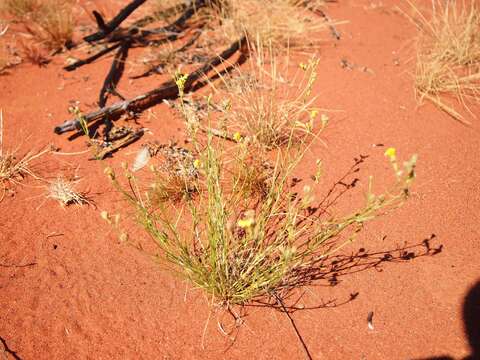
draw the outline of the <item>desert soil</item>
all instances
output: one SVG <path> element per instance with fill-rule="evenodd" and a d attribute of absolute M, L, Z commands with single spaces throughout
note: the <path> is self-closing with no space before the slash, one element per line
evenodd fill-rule
<path fill-rule="evenodd" d="M 358 240 L 343 251 L 347 256 L 364 247 L 369 252 L 392 250 L 412 246 L 416 255 L 423 252 L 422 240 L 431 238 L 431 246 L 441 250 L 436 254 L 383 263 L 381 267 L 358 271 L 354 268 L 339 279 L 335 287 L 317 283 L 305 289 L 299 304 L 306 309 L 293 312 L 292 316 L 314 359 L 423 359 L 444 356 L 460 359 L 474 353 L 479 340 L 471 339 L 465 330 L 464 299 L 480 278 L 479 244 L 480 165 L 478 154 L 480 147 L 480 120 L 470 116 L 472 126 L 464 126 L 429 104 L 418 107 L 412 84 L 415 26 L 398 10 L 396 1 L 342 0 L 327 7 L 329 17 L 349 21 L 339 27 L 343 38 L 339 41 L 328 38 L 319 50 L 320 61 L 316 89 L 318 106 L 331 110 L 329 127 L 307 155 L 302 170 L 307 178 L 313 171 L 316 157 L 323 160 L 326 175 L 322 182 L 322 191 L 326 191 L 359 154 L 370 156 L 359 174 L 360 182 L 356 192 L 365 192 L 369 174 L 373 174 L 378 191 L 391 182 L 391 170 L 383 154 L 387 146 L 396 147 L 400 159 L 418 153 L 418 177 L 412 198 L 400 209 L 369 224 Z M 62 207 L 52 200 L 45 200 L 43 184 L 28 178 L 0 203 L 0 336 L 4 342 L 0 347 L 0 358 L 14 358 L 1 350 L 6 345 L 22 359 L 300 359 L 305 356 L 288 318 L 281 312 L 269 307 L 245 307 L 244 321 L 232 341 L 218 330 L 232 325 L 228 314 L 211 311 L 210 299 L 161 267 L 143 252 L 119 242 L 116 234 L 99 216 L 101 210 L 128 212 L 102 171 L 107 164 L 117 168 L 122 161 L 132 161 L 140 141 L 102 162 L 88 160 L 88 153 L 72 156 L 49 155 L 35 166 L 41 176 L 52 179 L 57 174 L 76 172 L 82 179 L 80 187 L 88 192 L 95 205 Z M 104 74 L 109 69 L 110 59 L 104 59 L 71 73 L 62 71 L 63 57 L 58 57 L 46 67 L 22 64 L 0 79 L 0 106 L 4 114 L 6 147 L 19 146 L 22 151 L 53 143 L 64 152 L 82 152 L 86 143 L 80 138 L 73 141 L 53 133 L 53 127 L 70 116 L 67 111 L 69 100 L 77 100 L 93 109 Z M 182 138 L 183 124 L 162 103 L 141 115 L 137 122 L 151 130 L 143 139 L 164 142 Z M 124 96 L 129 97 L 156 86 L 160 79 L 154 77 L 142 82 L 130 82 L 126 76 L 119 88 Z M 131 227 L 130 236 L 148 241 L 144 233 Z M 367 315 L 373 311 L 372 327 L 367 326 Z M 341 65 L 344 60 L 353 65 L 352 69 Z M 353 301 L 348 301 L 351 294 L 358 294 Z"/>

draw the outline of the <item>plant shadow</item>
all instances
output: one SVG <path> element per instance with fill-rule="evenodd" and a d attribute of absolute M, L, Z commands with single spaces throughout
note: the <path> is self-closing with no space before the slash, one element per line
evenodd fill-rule
<path fill-rule="evenodd" d="M 349 297 L 343 300 L 331 299 L 312 307 L 296 306 L 303 295 L 294 300 L 295 292 L 292 290 L 307 286 L 335 286 L 339 284 L 342 278 L 357 273 L 369 270 L 384 271 L 384 266 L 388 263 L 407 263 L 421 257 L 434 256 L 442 252 L 444 248 L 442 244 L 435 245 L 436 234 L 432 234 L 417 244 L 398 246 L 391 249 L 379 251 L 370 251 L 364 248 L 360 248 L 356 252 L 349 255 L 343 254 L 327 257 L 318 261 L 315 266 L 304 269 L 299 269 L 293 274 L 294 280 L 290 279 L 287 286 L 283 289 L 280 287 L 276 293 L 280 298 L 284 305 L 279 304 L 279 300 L 274 297 L 264 300 L 254 300 L 253 303 L 245 306 L 262 307 L 272 307 L 280 310 L 287 309 L 288 312 L 292 313 L 299 310 L 307 310 L 336 307 L 347 304 L 354 300 L 359 296 L 358 292 L 351 293 Z"/>

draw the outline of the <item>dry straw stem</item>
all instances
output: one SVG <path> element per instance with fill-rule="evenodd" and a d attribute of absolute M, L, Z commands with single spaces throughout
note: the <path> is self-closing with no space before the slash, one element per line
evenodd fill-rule
<path fill-rule="evenodd" d="M 5 42 L 4 41 L 4 36 L 8 30 L 8 26 L 3 24 L 1 20 L 0 23 L 0 74 L 10 65 L 10 61 Z"/>
<path fill-rule="evenodd" d="M 465 123 L 469 122 L 444 98 L 454 97 L 473 115 L 468 107 L 468 103 L 480 103 L 480 16 L 478 4 L 473 1 L 469 2 L 465 1 L 461 2 L 451 1 L 443 2 L 435 0 L 432 3 L 432 11 L 430 15 L 424 15 L 414 4 L 410 3 L 419 19 L 416 23 L 419 29 L 416 71 L 415 76 L 415 87 L 417 95 L 420 101 L 425 99 L 429 100 L 457 120 Z"/>

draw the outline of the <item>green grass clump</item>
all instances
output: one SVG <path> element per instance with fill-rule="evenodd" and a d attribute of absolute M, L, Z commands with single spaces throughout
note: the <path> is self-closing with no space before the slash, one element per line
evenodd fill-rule
<path fill-rule="evenodd" d="M 228 142 L 211 130 L 215 119 L 207 114 L 208 126 L 197 124 L 207 129 L 206 139 L 202 139 L 199 131 L 190 130 L 192 151 L 189 160 L 194 165 L 197 196 L 182 196 L 182 201 L 174 204 L 155 200 L 151 192 L 145 192 L 145 184 L 124 166 L 127 184 L 123 184 L 110 167 L 105 170 L 116 189 L 120 191 L 134 208 L 137 222 L 141 224 L 157 245 L 159 261 L 172 265 L 173 270 L 190 281 L 196 287 L 202 289 L 223 306 L 243 304 L 265 296 L 276 296 L 308 282 L 323 260 L 352 241 L 368 221 L 401 205 L 408 198 L 415 175 L 416 155 L 401 165 L 397 160 L 395 149 L 389 148 L 385 154 L 390 160 L 395 176 L 394 184 L 382 195 L 373 194 L 371 179 L 364 205 L 344 216 L 334 216 L 324 201 L 315 200 L 316 188 L 321 173 L 320 162 L 316 161 L 317 172 L 299 191 L 297 178 L 298 166 L 308 149 L 306 136 L 297 136 L 298 124 L 306 135 L 311 135 L 313 130 L 307 126 L 312 118 L 310 94 L 315 76 L 316 62 L 301 66 L 307 74 L 304 88 L 298 97 L 278 99 L 278 105 L 271 93 L 267 98 L 273 108 L 297 109 L 293 113 L 286 111 L 287 123 L 281 127 L 284 139 L 267 146 L 251 127 L 245 127 L 246 137 L 236 131 Z M 188 124 L 189 115 L 183 103 L 183 86 L 189 75 L 177 73 L 174 78 L 179 88 L 181 107 Z M 260 122 L 261 114 L 254 118 L 254 101 L 250 110 L 246 101 L 241 107 L 252 116 L 252 121 Z M 208 107 L 212 110 L 212 95 L 207 98 Z M 235 113 L 235 104 L 231 105 L 229 112 Z M 232 129 L 227 126 L 227 132 L 232 134 Z"/>
<path fill-rule="evenodd" d="M 131 173 L 127 174 L 130 191 L 126 191 L 110 168 L 107 172 L 116 188 L 121 191 L 135 208 L 138 222 L 146 229 L 158 246 L 162 260 L 174 265 L 175 270 L 190 281 L 194 286 L 204 290 L 223 305 L 244 304 L 254 299 L 282 291 L 288 291 L 304 281 L 309 272 L 323 259 L 350 242 L 368 221 L 402 204 L 409 194 L 409 188 L 414 178 L 416 157 L 412 157 L 401 169 L 391 148 L 388 153 L 395 171 L 396 179 L 394 186 L 385 194 L 376 195 L 369 189 L 364 206 L 346 216 L 325 218 L 316 215 L 313 187 L 305 186 L 300 196 L 291 185 L 291 178 L 302 154 L 278 150 L 270 181 L 266 183 L 266 192 L 260 201 L 255 197 L 246 197 L 238 182 L 233 181 L 227 186 L 229 178 L 228 163 L 224 162 L 222 152 L 214 143 L 213 135 L 209 133 L 207 146 L 200 156 L 201 165 L 200 172 L 206 188 L 197 199 L 186 198 L 183 207 L 173 209 L 160 205 L 152 206 L 148 198 L 142 197 L 136 179 Z"/>

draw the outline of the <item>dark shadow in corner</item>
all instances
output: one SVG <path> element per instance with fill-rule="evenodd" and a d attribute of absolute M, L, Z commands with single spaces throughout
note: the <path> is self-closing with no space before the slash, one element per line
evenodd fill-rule
<path fill-rule="evenodd" d="M 463 311 L 463 315 L 465 327 L 465 331 L 472 351 L 471 355 L 464 360 L 480 360 L 480 281 L 476 281 L 478 282 L 471 288 L 466 297 L 464 302 Z"/>
<path fill-rule="evenodd" d="M 480 360 L 480 279 L 468 292 L 465 298 L 463 306 L 463 316 L 465 331 L 471 350 L 471 354 L 461 360 Z M 419 358 L 414 360 L 454 360 L 454 358 L 450 356 L 437 356 L 439 357 Z"/>

